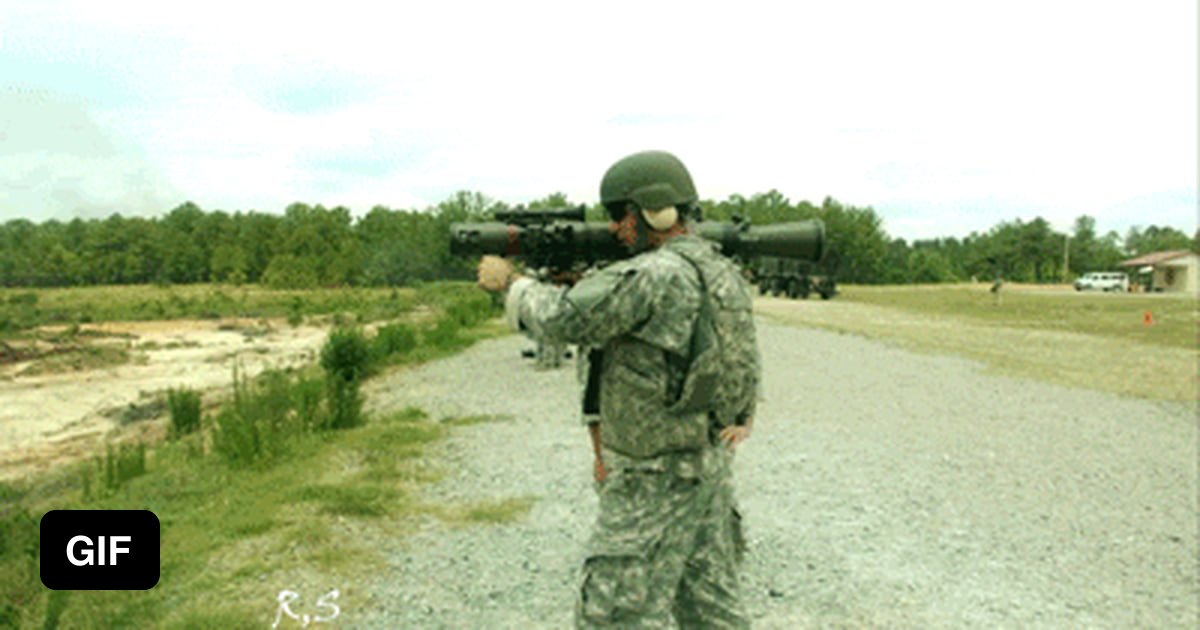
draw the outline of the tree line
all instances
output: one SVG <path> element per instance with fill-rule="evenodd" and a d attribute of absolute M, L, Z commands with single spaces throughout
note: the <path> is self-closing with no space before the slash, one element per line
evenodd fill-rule
<path fill-rule="evenodd" d="M 378 205 L 356 221 L 347 208 L 293 203 L 282 213 L 205 211 L 189 201 L 156 218 L 112 216 L 105 219 L 33 222 L 17 218 L 0 225 L 0 286 L 62 286 L 147 283 L 180 284 L 201 282 L 256 283 L 278 288 L 404 285 L 422 281 L 471 278 L 474 262 L 449 255 L 449 224 L 458 221 L 485 221 L 494 211 L 512 209 L 509 205 L 476 192 L 461 191 L 433 207 L 420 210 L 396 210 Z M 1192 237 L 1169 226 L 1132 227 L 1123 237 L 1112 231 L 1099 235 L 1093 217 L 1079 216 L 1070 233 L 1055 232 L 1045 219 L 1003 221 L 986 232 L 967 236 L 907 241 L 887 235 L 881 218 L 872 208 L 847 205 L 827 197 L 818 206 L 805 201 L 793 202 L 774 190 L 747 197 L 735 194 L 722 201 L 701 201 L 705 220 L 729 221 L 739 216 L 757 225 L 816 218 L 825 222 L 829 253 L 823 265 L 843 283 L 949 282 L 998 277 L 1020 282 L 1055 282 L 1089 271 L 1113 269 L 1120 260 L 1156 251 L 1185 248 L 1200 252 L 1200 231 Z M 529 208 L 572 206 L 565 194 L 555 193 L 527 204 Z M 601 207 L 587 208 L 589 220 L 605 220 Z"/>

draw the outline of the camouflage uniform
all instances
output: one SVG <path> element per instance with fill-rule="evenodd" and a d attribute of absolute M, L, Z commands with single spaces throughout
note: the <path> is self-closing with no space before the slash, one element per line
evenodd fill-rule
<path fill-rule="evenodd" d="M 537 356 L 535 360 L 535 367 L 542 370 L 557 369 L 562 365 L 562 361 L 566 351 L 566 344 L 554 341 L 539 339 L 537 342 Z"/>
<path fill-rule="evenodd" d="M 701 287 L 696 268 L 673 249 L 683 247 L 706 258 L 704 262 L 726 266 L 721 279 L 742 293 L 748 306 L 750 290 L 734 266 L 698 236 L 679 236 L 661 247 L 590 274 L 569 290 L 525 279 L 515 282 L 506 301 L 510 322 L 528 329 L 534 336 L 602 348 L 600 422 L 608 478 L 599 487 L 599 514 L 589 543 L 576 608 L 577 627 L 663 628 L 682 627 L 746 628 L 748 624 L 738 596 L 737 576 L 742 540 L 730 476 L 731 452 L 716 445 L 715 432 L 706 414 L 674 415 L 667 410 L 686 376 L 693 324 L 701 307 Z"/>

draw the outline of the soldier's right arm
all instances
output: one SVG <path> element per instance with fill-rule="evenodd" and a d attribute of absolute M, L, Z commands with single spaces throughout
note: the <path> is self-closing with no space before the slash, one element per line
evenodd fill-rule
<path fill-rule="evenodd" d="M 510 323 L 516 327 L 528 329 L 533 337 L 601 347 L 614 338 L 632 331 L 649 318 L 654 307 L 654 293 L 645 290 L 647 270 L 623 263 L 618 263 L 587 276 L 570 288 L 560 287 L 523 278 L 513 284 L 505 304 Z"/>

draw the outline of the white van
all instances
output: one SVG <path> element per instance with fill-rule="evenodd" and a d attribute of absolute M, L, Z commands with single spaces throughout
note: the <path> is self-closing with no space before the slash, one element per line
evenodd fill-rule
<path fill-rule="evenodd" d="M 1088 289 L 1096 289 L 1104 291 L 1112 291 L 1127 292 L 1129 287 L 1129 282 L 1127 274 L 1120 272 L 1092 272 L 1082 276 L 1075 281 L 1074 286 L 1077 291 L 1082 291 Z"/>

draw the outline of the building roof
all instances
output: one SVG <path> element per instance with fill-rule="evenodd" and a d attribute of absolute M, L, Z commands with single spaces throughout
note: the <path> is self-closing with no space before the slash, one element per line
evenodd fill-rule
<path fill-rule="evenodd" d="M 1148 254 L 1118 263 L 1118 266 L 1126 267 L 1137 266 L 1154 265 L 1185 256 L 1193 253 L 1188 250 L 1171 250 L 1169 251 L 1157 252 Z"/>

